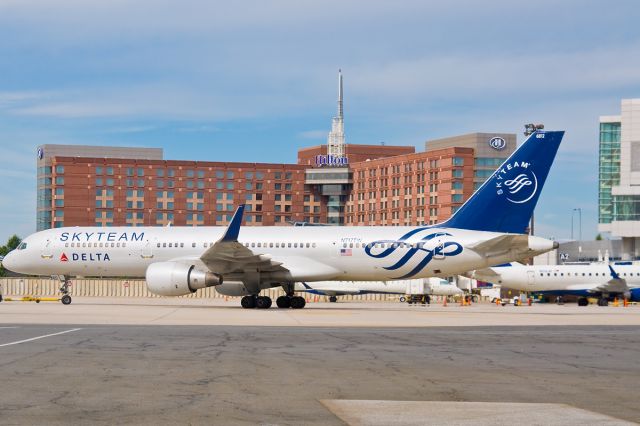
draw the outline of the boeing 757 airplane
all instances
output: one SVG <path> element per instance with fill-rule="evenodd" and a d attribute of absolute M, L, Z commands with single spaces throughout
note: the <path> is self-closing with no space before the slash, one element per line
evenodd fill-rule
<path fill-rule="evenodd" d="M 81 227 L 52 229 L 36 233 L 26 238 L 18 248 L 7 255 L 3 262 L 4 267 L 15 272 L 33 275 L 57 275 L 64 281 L 62 289 L 65 294 L 69 276 L 145 277 L 150 291 L 158 295 L 177 296 L 189 294 L 202 288 L 214 286 L 220 294 L 243 296 L 241 303 L 244 308 L 270 308 L 272 299 L 259 295 L 262 289 L 282 286 L 286 294 L 275 301 L 280 308 L 303 308 L 304 298 L 294 295 L 294 282 L 337 280 L 381 281 L 438 276 L 445 277 L 525 258 L 551 250 L 557 245 L 552 241 L 525 234 L 527 226 L 563 136 L 563 131 L 539 131 L 532 134 L 460 208 L 449 220 L 437 225 L 410 227 L 373 226 L 315 227 L 241 227 L 244 205 L 239 206 L 228 227 L 147 227 L 125 228 Z M 70 303 L 70 296 L 66 294 L 63 302 Z"/>
<path fill-rule="evenodd" d="M 497 284 L 511 289 L 557 296 L 578 296 L 578 305 L 587 306 L 589 297 L 598 298 L 598 306 L 606 306 L 611 298 L 618 297 L 633 301 L 640 301 L 640 265 L 628 264 L 611 265 L 606 263 L 601 263 L 565 265 L 524 265 L 517 263 L 513 263 L 475 271 L 465 275 L 472 278 Z"/>

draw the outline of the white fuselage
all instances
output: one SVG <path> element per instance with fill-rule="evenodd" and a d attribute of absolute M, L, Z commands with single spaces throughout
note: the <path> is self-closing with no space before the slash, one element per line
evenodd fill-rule
<path fill-rule="evenodd" d="M 264 255 L 279 263 L 290 272 L 286 279 L 294 281 L 345 280 L 387 280 L 436 276 L 450 276 L 468 271 L 523 258 L 550 250 L 554 242 L 536 237 L 527 237 L 529 242 L 512 249 L 508 245 L 490 255 L 475 251 L 471 247 L 507 234 L 446 228 L 408 227 L 242 227 L 237 240 L 255 254 Z M 144 277 L 149 265 L 156 262 L 173 261 L 190 262 L 206 270 L 199 257 L 220 238 L 225 227 L 78 227 L 54 229 L 38 232 L 25 239 L 23 248 L 10 253 L 4 261 L 6 267 L 16 272 L 35 275 L 95 276 L 115 277 Z M 435 232 L 435 237 L 424 239 Z M 369 254 L 364 248 L 369 244 Z"/>
<path fill-rule="evenodd" d="M 410 280 L 372 281 L 321 281 L 308 284 L 296 283 L 295 291 L 305 291 L 314 292 L 327 295 L 353 295 L 374 293 L 375 294 L 413 294 L 413 287 L 418 287 L 423 290 L 418 293 L 439 296 L 452 296 L 465 294 L 464 292 L 454 284 L 448 281 L 436 277 Z"/>
<path fill-rule="evenodd" d="M 483 271 L 476 271 L 472 274 L 473 278 L 489 282 L 513 289 L 534 292 L 552 292 L 572 294 L 588 294 L 605 285 L 613 278 L 607 263 L 593 263 L 586 265 L 581 264 L 571 265 L 524 265 L 516 264 L 512 266 L 505 266 L 491 268 L 497 275 L 487 274 L 483 275 Z M 621 279 L 625 280 L 628 288 L 632 290 L 640 288 L 640 265 L 611 265 Z"/>

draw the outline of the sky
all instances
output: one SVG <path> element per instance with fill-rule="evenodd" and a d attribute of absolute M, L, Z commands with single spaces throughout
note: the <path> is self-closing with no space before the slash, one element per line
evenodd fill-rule
<path fill-rule="evenodd" d="M 0 245 L 14 232 L 23 237 L 35 231 L 36 207 L 36 147 L 43 143 L 163 147 L 166 159 L 295 163 L 298 148 L 325 143 L 336 108 L 337 70 L 343 69 L 345 89 L 345 130 L 347 144 L 413 145 L 423 151 L 425 140 L 477 131 L 518 133 L 520 143 L 525 122 L 544 123 L 547 129 L 567 131 L 536 210 L 536 235 L 561 239 L 571 238 L 572 209 L 581 208 L 583 239 L 593 239 L 597 235 L 598 116 L 620 114 L 620 99 L 640 97 L 640 5 L 634 0 L 589 1 L 437 1 L 256 0 L 234 2 L 182 0 L 93 1 L 89 0 L 0 0 L 0 221 Z M 580 224 L 575 213 L 575 238 Z"/>

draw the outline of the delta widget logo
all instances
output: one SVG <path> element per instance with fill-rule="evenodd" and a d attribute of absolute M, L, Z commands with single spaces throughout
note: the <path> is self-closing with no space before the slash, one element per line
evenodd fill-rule
<path fill-rule="evenodd" d="M 60 261 L 63 262 L 68 262 L 68 258 L 66 254 L 64 253 L 62 253 L 60 257 Z"/>
<path fill-rule="evenodd" d="M 537 177 L 530 167 L 530 163 L 523 161 L 520 162 L 516 161 L 505 165 L 496 172 L 495 179 L 496 191 L 497 195 L 504 195 L 507 200 L 516 204 L 521 204 L 529 201 L 536 195 L 538 188 L 538 182 Z"/>

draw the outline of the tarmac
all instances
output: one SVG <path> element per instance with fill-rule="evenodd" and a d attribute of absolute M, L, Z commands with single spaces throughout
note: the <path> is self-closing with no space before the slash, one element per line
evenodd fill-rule
<path fill-rule="evenodd" d="M 507 424 L 632 424 L 640 421 L 636 398 L 640 374 L 637 357 L 640 346 L 640 307 L 579 307 L 572 305 L 497 306 L 493 305 L 412 307 L 397 303 L 311 303 L 304 310 L 243 310 L 233 301 L 166 299 L 120 299 L 74 298 L 73 304 L 2 302 L 0 308 L 1 424 L 320 424 L 324 425 Z"/>

